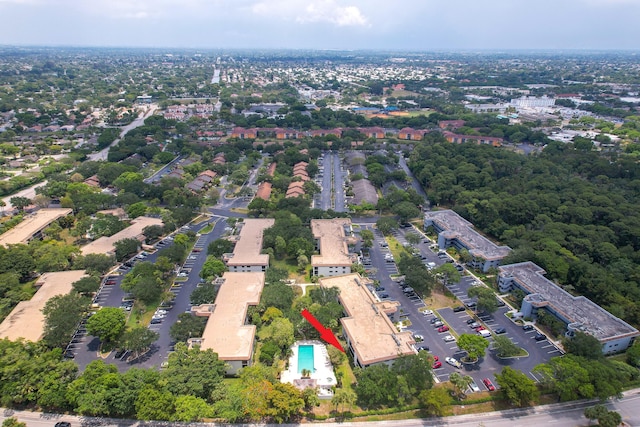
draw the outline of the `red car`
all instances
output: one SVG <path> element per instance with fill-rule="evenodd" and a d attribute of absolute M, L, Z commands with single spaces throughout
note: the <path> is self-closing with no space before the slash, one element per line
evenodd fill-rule
<path fill-rule="evenodd" d="M 478 332 L 482 330 L 485 330 L 485 327 L 484 326 L 480 326 L 474 329 L 476 330 L 474 331 Z"/>
<path fill-rule="evenodd" d="M 439 357 L 434 355 L 432 356 L 435 362 L 439 361 Z"/>
<path fill-rule="evenodd" d="M 433 363 L 432 368 L 433 369 L 437 369 L 442 367 L 442 362 L 438 361 L 437 361 Z"/>
<path fill-rule="evenodd" d="M 482 380 L 484 384 L 490 392 L 491 391 L 495 391 L 495 386 L 494 386 L 489 378 L 486 378 Z"/>
<path fill-rule="evenodd" d="M 115 285 L 117 283 L 116 280 L 106 280 L 105 283 L 105 285 Z"/>
<path fill-rule="evenodd" d="M 449 331 L 449 327 L 446 325 L 444 325 L 440 327 L 436 330 L 440 333 L 446 332 Z"/>

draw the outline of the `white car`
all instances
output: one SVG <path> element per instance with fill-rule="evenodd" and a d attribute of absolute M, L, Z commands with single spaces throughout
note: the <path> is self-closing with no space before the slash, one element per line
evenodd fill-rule
<path fill-rule="evenodd" d="M 455 337 L 454 337 L 451 335 L 447 335 L 445 336 L 444 336 L 443 340 L 446 342 L 452 342 L 456 341 Z"/>
<path fill-rule="evenodd" d="M 428 315 L 432 315 L 433 313 L 433 311 L 431 310 L 425 310 L 424 312 L 423 310 L 423 315 L 427 316 Z"/>
<path fill-rule="evenodd" d="M 192 255 L 187 258 L 191 260 L 196 260 L 197 258 L 197 256 L 193 255 Z"/>
<path fill-rule="evenodd" d="M 471 382 L 469 385 L 471 392 L 480 392 L 480 388 L 479 387 L 475 382 Z"/>
<path fill-rule="evenodd" d="M 446 357 L 445 360 L 447 363 L 457 368 L 461 368 L 462 366 L 462 365 L 457 359 L 450 357 Z"/>
<path fill-rule="evenodd" d="M 178 273 L 177 276 L 178 277 L 186 277 L 188 276 L 187 273 L 181 272 L 182 273 Z"/>
<path fill-rule="evenodd" d="M 155 313 L 158 315 L 166 315 L 167 313 L 167 311 L 163 309 L 157 309 Z"/>

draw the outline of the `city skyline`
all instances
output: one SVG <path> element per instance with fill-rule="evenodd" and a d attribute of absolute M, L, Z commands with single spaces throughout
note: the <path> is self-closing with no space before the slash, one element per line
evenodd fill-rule
<path fill-rule="evenodd" d="M 327 49 L 447 50 L 472 49 L 504 50 L 521 49 L 538 49 L 631 50 L 640 48 L 640 29 L 633 21 L 640 13 L 640 2 L 629 0 L 564 0 L 558 3 L 547 0 L 524 4 L 510 0 L 491 0 L 483 2 L 456 0 L 445 2 L 430 0 L 400 0 L 393 2 L 374 0 L 136 0 L 94 0 L 90 2 L 75 0 L 0 0 L 0 13 L 4 18 L 0 33 L 0 44 L 9 45 L 188 48 Z"/>

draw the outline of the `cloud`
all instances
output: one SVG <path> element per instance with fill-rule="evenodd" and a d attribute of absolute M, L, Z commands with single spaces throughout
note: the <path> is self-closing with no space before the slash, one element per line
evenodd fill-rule
<path fill-rule="evenodd" d="M 294 21 L 302 24 L 324 22 L 343 27 L 348 26 L 369 26 L 369 21 L 357 6 L 351 5 L 342 6 L 335 0 L 313 0 L 310 2 L 302 2 L 298 0 L 263 0 L 254 4 L 250 9 L 254 14 L 262 16 L 277 17 L 286 20 Z"/>

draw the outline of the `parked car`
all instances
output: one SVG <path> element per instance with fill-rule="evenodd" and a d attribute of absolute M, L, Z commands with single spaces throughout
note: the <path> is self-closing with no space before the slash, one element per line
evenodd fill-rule
<path fill-rule="evenodd" d="M 528 325 L 523 325 L 522 329 L 525 331 L 530 331 L 534 329 L 533 325 L 527 324 Z"/>
<path fill-rule="evenodd" d="M 442 339 L 446 342 L 452 342 L 456 340 L 452 335 L 447 335 Z"/>
<path fill-rule="evenodd" d="M 506 332 L 506 329 L 504 327 L 500 327 L 494 330 L 495 335 L 496 334 L 502 334 Z"/>
<path fill-rule="evenodd" d="M 150 324 L 160 324 L 162 321 L 162 319 L 160 318 L 152 318 L 150 322 Z"/>
<path fill-rule="evenodd" d="M 440 320 L 438 317 L 435 317 L 431 319 L 430 322 L 432 324 L 434 324 Z"/>
<path fill-rule="evenodd" d="M 436 330 L 440 333 L 446 332 L 449 331 L 449 327 L 446 325 L 444 325 L 440 327 Z"/>
<path fill-rule="evenodd" d="M 484 384 L 490 392 L 491 391 L 495 391 L 495 386 L 494 386 L 489 378 L 486 378 L 482 380 Z"/>
<path fill-rule="evenodd" d="M 70 422 L 60 421 L 55 424 L 55 427 L 71 427 L 71 423 Z"/>
<path fill-rule="evenodd" d="M 480 388 L 479 387 L 475 382 L 476 381 L 472 381 L 469 385 L 471 392 L 480 392 Z"/>
<path fill-rule="evenodd" d="M 442 367 L 442 362 L 439 361 L 435 361 L 432 366 L 432 369 L 437 369 Z"/>
<path fill-rule="evenodd" d="M 469 325 L 470 328 L 474 329 L 480 326 L 482 326 L 477 322 L 475 321 L 470 324 Z"/>
<path fill-rule="evenodd" d="M 462 366 L 462 364 L 456 359 L 452 357 L 446 357 L 445 361 L 452 366 L 456 367 L 457 368 L 461 368 Z"/>
<path fill-rule="evenodd" d="M 423 313 L 423 315 L 427 316 L 428 315 L 432 315 L 433 313 L 433 311 L 431 310 L 424 310 Z"/>
<path fill-rule="evenodd" d="M 105 285 L 114 285 L 118 282 L 116 280 L 110 279 L 104 282 Z"/>
<path fill-rule="evenodd" d="M 479 331 L 485 330 L 485 327 L 481 325 L 475 328 L 476 333 L 477 332 L 481 332 Z"/>
<path fill-rule="evenodd" d="M 441 321 L 439 320 L 434 323 L 433 324 L 434 328 L 438 328 L 444 325 L 445 324 Z"/>
<path fill-rule="evenodd" d="M 420 342 L 424 341 L 424 336 L 419 334 L 413 334 L 413 337 L 416 342 Z"/>
<path fill-rule="evenodd" d="M 534 338 L 536 341 L 540 341 L 545 340 L 548 338 L 544 334 L 537 332 Z"/>
<path fill-rule="evenodd" d="M 465 311 L 465 307 L 463 306 L 457 306 L 453 308 L 453 312 L 460 312 Z"/>
<path fill-rule="evenodd" d="M 469 325 L 470 325 L 475 322 L 475 319 L 471 318 L 469 319 L 465 322 Z"/>
<path fill-rule="evenodd" d="M 380 293 L 378 294 L 381 299 L 389 298 L 389 294 L 382 292 L 384 293 Z"/>

